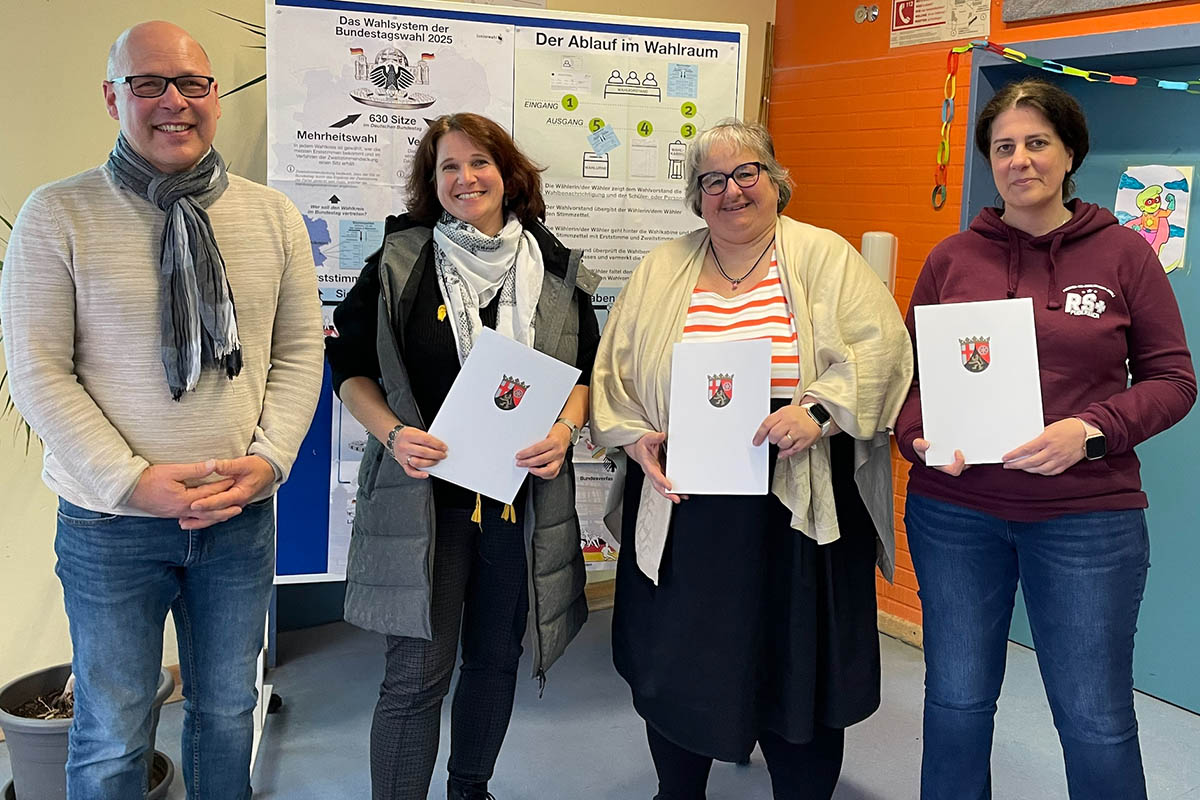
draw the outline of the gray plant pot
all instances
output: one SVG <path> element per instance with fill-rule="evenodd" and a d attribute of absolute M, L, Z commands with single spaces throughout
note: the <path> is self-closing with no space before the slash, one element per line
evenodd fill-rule
<path fill-rule="evenodd" d="M 172 761 L 162 751 L 155 751 L 153 757 L 149 785 L 149 790 L 145 800 L 162 800 L 167 797 L 168 791 L 174 779 L 175 769 Z M 17 800 L 14 783 L 10 780 L 0 791 L 0 800 Z"/>
<path fill-rule="evenodd" d="M 18 717 L 8 712 L 31 699 L 62 688 L 71 672 L 70 664 L 66 664 L 42 670 L 19 678 L 0 688 L 0 726 L 4 731 L 9 752 L 13 781 L 4 789 L 3 800 L 63 800 L 66 796 L 65 766 L 67 758 L 68 736 L 71 720 L 41 720 Z M 170 768 L 164 771 L 173 780 L 174 767 L 165 755 L 155 753 L 154 747 L 161 706 L 174 689 L 174 678 L 165 668 L 161 673 L 152 708 L 150 740 L 145 762 L 152 778 L 159 755 Z M 152 793 L 150 797 L 165 797 L 169 779 L 158 796 Z"/>

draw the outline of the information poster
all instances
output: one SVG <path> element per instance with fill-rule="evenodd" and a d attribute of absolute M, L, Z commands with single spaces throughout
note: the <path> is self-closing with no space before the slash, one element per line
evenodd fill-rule
<path fill-rule="evenodd" d="M 990 29 L 991 0 L 892 0 L 892 13 L 890 31 L 890 48 L 970 38 L 988 37 Z"/>
<path fill-rule="evenodd" d="M 308 227 L 325 315 L 325 335 L 337 335 L 332 310 L 353 285 L 365 259 L 381 245 L 385 218 L 406 209 L 405 185 L 414 150 L 432 118 L 465 110 L 490 117 L 512 132 L 519 145 L 542 167 L 549 228 L 568 246 L 585 249 L 584 263 L 602 276 L 601 287 L 594 300 L 601 320 L 636 264 L 651 247 L 699 227 L 703 223 L 683 207 L 683 163 L 687 145 L 701 129 L 723 118 L 739 116 L 743 105 L 747 28 L 743 25 L 687 22 L 446 3 L 384 5 L 336 0 L 277 0 L 268 6 L 268 184 L 285 192 L 298 206 Z M 329 428 L 330 455 L 324 460 L 303 452 L 294 470 L 328 473 L 329 550 L 290 580 L 342 579 L 354 510 L 357 471 L 368 434 L 334 399 L 329 417 L 314 421 Z M 310 524 L 318 505 L 281 511 L 280 549 L 289 547 L 283 516 L 289 514 Z M 588 479 L 589 491 L 605 480 Z"/>
<path fill-rule="evenodd" d="M 573 463 L 576 474 L 576 506 L 580 524 L 581 546 L 588 571 L 615 570 L 620 544 L 607 527 L 605 518 L 614 511 L 618 497 L 614 493 L 622 490 L 624 473 L 617 460 L 625 458 L 622 454 L 612 455 L 591 441 L 590 432 L 586 429 L 573 451 Z"/>

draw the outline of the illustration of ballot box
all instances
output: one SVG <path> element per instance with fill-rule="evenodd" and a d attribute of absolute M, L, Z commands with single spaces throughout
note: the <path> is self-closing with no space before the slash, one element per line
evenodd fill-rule
<path fill-rule="evenodd" d="M 590 151 L 583 152 L 582 176 L 586 178 L 601 178 L 605 179 L 609 178 L 609 158 L 608 154 L 600 154 Z"/>
<path fill-rule="evenodd" d="M 668 145 L 669 178 L 674 179 L 682 179 L 683 175 L 683 163 L 685 158 L 687 146 L 681 140 L 676 140 Z"/>

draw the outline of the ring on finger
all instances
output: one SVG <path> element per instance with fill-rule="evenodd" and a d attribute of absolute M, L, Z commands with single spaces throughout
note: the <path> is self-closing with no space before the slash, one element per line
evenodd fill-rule
<path fill-rule="evenodd" d="M 784 434 L 784 438 L 786 438 L 789 440 L 793 440 L 792 434 L 789 433 L 791 432 L 788 432 Z"/>
<path fill-rule="evenodd" d="M 406 458 L 406 462 L 407 466 L 412 467 L 412 455 L 410 455 Z"/>

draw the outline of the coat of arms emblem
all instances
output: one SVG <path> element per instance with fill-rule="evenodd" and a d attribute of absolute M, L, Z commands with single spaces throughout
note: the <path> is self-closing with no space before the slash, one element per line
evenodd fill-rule
<path fill-rule="evenodd" d="M 517 378 L 504 375 L 494 395 L 494 401 L 499 410 L 506 411 L 515 409 L 520 403 L 529 386 Z"/>
<path fill-rule="evenodd" d="M 964 339 L 960 339 L 961 357 L 964 368 L 973 373 L 979 373 L 987 369 L 990 364 L 990 337 L 969 337 Z"/>
<path fill-rule="evenodd" d="M 728 374 L 708 375 L 708 399 L 710 404 L 717 408 L 725 407 L 732 401 L 733 387 L 733 373 Z"/>

